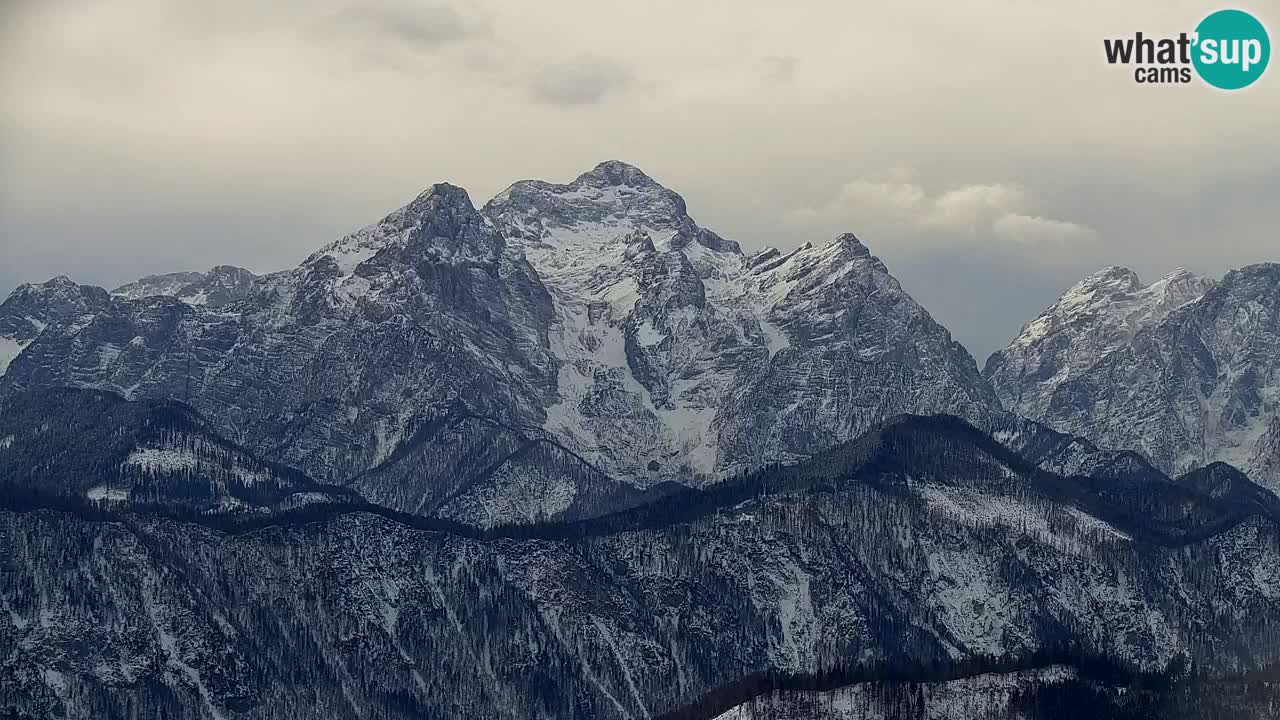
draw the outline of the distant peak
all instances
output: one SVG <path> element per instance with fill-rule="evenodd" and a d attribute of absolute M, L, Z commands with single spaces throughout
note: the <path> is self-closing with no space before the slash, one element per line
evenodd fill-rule
<path fill-rule="evenodd" d="M 418 195 L 410 206 L 416 206 L 424 204 L 434 207 L 438 207 L 442 205 L 461 205 L 474 209 L 473 205 L 466 190 L 458 186 L 447 183 L 435 183 Z"/>
<path fill-rule="evenodd" d="M 1280 296 L 1280 263 L 1272 262 L 1264 262 L 1249 265 L 1227 272 L 1219 284 L 1227 293 L 1246 293 L 1240 297 L 1251 296 L 1260 299 L 1268 298 L 1263 302 L 1273 302 L 1276 297 Z"/>
<path fill-rule="evenodd" d="M 1077 283 L 1064 297 L 1071 297 L 1083 292 L 1139 293 L 1148 291 L 1161 295 L 1168 295 L 1174 293 L 1181 295 L 1200 295 L 1212 285 L 1213 281 L 1202 278 L 1180 266 L 1149 285 L 1145 284 L 1133 270 L 1122 266 L 1110 266 L 1096 272 Z"/>
<path fill-rule="evenodd" d="M 337 272 L 344 275 L 353 273 L 358 266 L 388 248 L 402 250 L 412 243 L 433 247 L 437 257 L 447 256 L 491 261 L 500 250 L 501 238 L 497 238 L 473 204 L 466 190 L 450 183 L 436 183 L 424 190 L 408 204 L 392 212 L 374 224 L 363 228 L 323 247 L 304 261 L 303 267 L 336 266 Z"/>
<path fill-rule="evenodd" d="M 839 235 L 831 241 L 830 246 L 838 246 L 844 249 L 852 252 L 856 255 L 870 255 L 870 251 L 860 240 L 856 235 L 850 232 L 846 232 Z"/>
<path fill-rule="evenodd" d="M 72 280 L 67 275 L 58 275 L 44 282 L 38 283 L 30 283 L 24 284 L 15 289 L 13 293 L 29 293 L 42 294 L 52 291 L 66 292 L 78 289 L 80 285 Z"/>
<path fill-rule="evenodd" d="M 436 183 L 425 190 L 400 211 L 393 213 L 387 219 L 396 222 L 401 222 L 418 218 L 470 218 L 479 215 L 466 190 L 458 186 L 447 183 Z"/>
<path fill-rule="evenodd" d="M 251 271 L 237 266 L 229 265 L 217 265 L 211 268 L 208 272 L 210 274 L 238 275 L 254 275 Z"/>
<path fill-rule="evenodd" d="M 1091 280 L 1095 279 L 1099 280 L 1114 279 L 1132 277 L 1137 278 L 1136 272 L 1124 266 L 1112 265 L 1103 268 L 1088 276 L 1085 280 Z"/>
<path fill-rule="evenodd" d="M 608 160 L 598 164 L 591 170 L 579 176 L 576 182 L 585 182 L 593 185 L 643 187 L 658 186 L 657 182 L 637 167 L 618 160 Z"/>
<path fill-rule="evenodd" d="M 1227 278 L 1233 280 L 1238 280 L 1244 278 L 1255 278 L 1275 280 L 1280 279 L 1280 263 L 1272 262 L 1262 262 L 1245 266 L 1231 271 L 1227 274 Z"/>
<path fill-rule="evenodd" d="M 1178 267 L 1165 275 L 1150 287 L 1167 294 L 1174 293 L 1185 295 L 1192 294 L 1199 296 L 1218 283 L 1214 280 L 1202 277 L 1182 267 Z"/>
<path fill-rule="evenodd" d="M 1113 265 L 1104 268 L 1086 277 L 1074 286 L 1072 290 L 1080 290 L 1105 286 L 1114 286 L 1118 289 L 1131 292 L 1141 289 L 1143 285 L 1137 273 L 1126 267 Z"/>

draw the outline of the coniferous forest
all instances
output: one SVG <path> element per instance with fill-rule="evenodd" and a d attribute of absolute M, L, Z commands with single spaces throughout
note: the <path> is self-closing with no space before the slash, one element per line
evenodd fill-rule
<path fill-rule="evenodd" d="M 807 462 L 743 473 L 700 488 L 669 488 L 634 506 L 599 516 L 484 526 L 390 509 L 256 456 L 222 439 L 180 404 L 127 403 L 104 393 L 63 390 L 47 401 L 25 396 L 0 431 L 13 437 L 0 457 L 5 483 L 0 540 L 9 551 L 0 570 L 2 717 L 492 717 L 837 718 L 1028 717 L 1207 718 L 1272 717 L 1276 702 L 1273 648 L 1280 646 L 1280 612 L 1267 573 L 1280 557 L 1275 496 L 1221 468 L 1172 479 L 1146 466 L 1119 465 L 1106 476 L 1060 475 L 1043 470 L 961 419 L 906 416 Z"/>

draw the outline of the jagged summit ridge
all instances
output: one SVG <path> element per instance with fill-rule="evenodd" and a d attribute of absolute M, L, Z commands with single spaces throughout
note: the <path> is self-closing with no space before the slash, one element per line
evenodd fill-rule
<path fill-rule="evenodd" d="M 1204 280 L 1180 268 L 1146 287 L 1126 268 L 1108 268 L 1082 280 L 989 360 L 984 371 L 1007 409 L 1107 447 L 1132 449 L 1144 453 L 1164 472 L 1181 473 L 1214 461 L 1226 461 L 1271 488 L 1280 488 L 1280 362 L 1280 264 L 1261 263 L 1229 272 L 1221 281 Z"/>
<path fill-rule="evenodd" d="M 463 188 L 447 183 L 437 183 L 426 189 L 407 205 L 390 213 L 379 222 L 361 229 L 322 248 L 307 259 L 303 265 L 318 263 L 326 256 L 336 262 L 341 275 L 350 275 L 356 267 L 385 249 L 393 252 L 414 245 L 436 258 L 457 262 L 493 263 L 502 252 L 505 241 L 487 225 Z"/>
<path fill-rule="evenodd" d="M 486 466 L 441 450 L 456 437 L 550 438 L 599 473 L 643 486 L 672 478 L 716 477 L 736 469 L 801 458 L 855 436 L 883 418 L 903 412 L 949 412 L 977 421 L 998 405 L 970 358 L 853 235 L 748 258 L 736 244 L 697 224 L 681 197 L 632 165 L 610 160 L 564 184 L 518 181 L 477 211 L 464 189 L 442 182 L 375 223 L 325 246 L 293 269 L 257 277 L 233 304 L 113 298 L 76 328 L 54 324 L 56 331 L 21 351 L 20 372 L 5 379 L 18 387 L 63 384 L 115 390 L 129 397 L 175 397 L 192 402 L 234 440 L 331 481 L 360 474 L 361 490 L 411 511 L 434 506 L 437 472 L 361 474 L 395 459 L 435 456 Z M 394 476 L 395 490 L 372 485 Z M 489 417 L 490 430 L 466 417 Z M 510 484 L 510 466 L 495 472 Z"/>
<path fill-rule="evenodd" d="M 43 283 L 22 285 L 14 290 L 0 306 L 0 376 L 7 374 L 13 362 L 53 323 L 76 327 L 89 321 L 110 299 L 108 293 L 100 288 L 78 285 L 65 275 L 59 275 Z"/>
<path fill-rule="evenodd" d="M 1112 265 L 1085 278 L 1066 291 L 1056 302 L 1023 328 L 1007 349 L 997 352 L 990 357 L 983 373 L 992 380 L 1006 407 L 1034 418 L 1042 410 L 1047 398 L 1021 393 L 1015 396 L 1002 388 L 1012 387 L 1005 377 L 1010 373 L 1035 372 L 1042 375 L 1054 368 L 1047 380 L 1049 386 L 1065 381 L 1075 369 L 1130 341 L 1142 327 L 1159 322 L 1180 307 L 1202 297 L 1216 282 L 1198 277 L 1180 268 L 1145 286 L 1133 270 Z M 1072 352 L 1063 354 L 1069 346 Z"/>
<path fill-rule="evenodd" d="M 245 269 L 228 265 L 218 265 L 205 272 L 181 272 L 147 276 L 117 288 L 111 292 L 112 296 L 133 300 L 156 296 L 172 296 L 192 305 L 207 305 L 215 307 L 232 303 L 243 299 L 254 291 L 259 276 Z"/>
<path fill-rule="evenodd" d="M 561 252 L 586 252 L 615 242 L 620 234 L 634 228 L 648 232 L 659 248 L 681 248 L 693 243 L 721 252 L 741 253 L 738 245 L 698 226 L 688 214 L 686 203 L 680 195 L 664 187 L 636 167 L 617 161 L 608 161 L 581 175 L 565 186 L 538 180 L 519 181 L 500 193 L 484 207 L 483 213 L 505 229 L 507 233 L 535 243 L 528 251 L 532 254 L 544 249 Z"/>
<path fill-rule="evenodd" d="M 608 160 L 600 163 L 590 170 L 579 175 L 575 182 L 583 185 L 626 186 L 638 188 L 662 188 L 657 182 L 638 167 L 619 160 Z"/>
<path fill-rule="evenodd" d="M 552 328 L 553 350 L 561 360 L 558 402 L 548 408 L 547 428 L 597 458 L 613 472 L 640 479 L 661 477 L 671 472 L 715 474 L 764 462 L 797 458 L 850 437 L 888 414 L 913 408 L 952 411 L 975 419 L 996 404 L 970 357 L 902 289 L 883 264 L 851 233 L 818 247 L 806 242 L 787 255 L 772 249 L 747 257 L 737 244 L 697 225 L 681 198 L 629 164 L 608 161 L 564 186 L 535 180 L 515 183 L 481 210 L 505 236 L 521 246 L 556 300 L 557 319 Z M 815 416 L 808 404 L 824 406 Z"/>

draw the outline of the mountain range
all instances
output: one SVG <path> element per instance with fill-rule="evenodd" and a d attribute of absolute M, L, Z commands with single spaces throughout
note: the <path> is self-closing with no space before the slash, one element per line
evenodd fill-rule
<path fill-rule="evenodd" d="M 463 189 L 439 183 L 379 221 L 322 247 L 293 269 L 259 275 L 232 266 L 142 278 L 110 292 L 61 277 L 17 289 L 0 307 L 0 536 L 13 551 L 0 578 L 0 633 L 12 641 L 0 662 L 0 716 L 129 717 L 138 709 L 186 717 L 636 717 L 794 711 L 803 698 L 758 706 L 752 679 L 832 690 L 831 679 L 914 682 L 909 698 L 874 717 L 945 716 L 946 703 L 1006 687 L 1002 709 L 1073 683 L 1096 686 L 1098 666 L 1126 678 L 1177 676 L 1180 662 L 1215 673 L 1257 672 L 1280 661 L 1280 555 L 1280 265 L 1263 262 L 1209 281 L 1180 270 L 1148 286 L 1126 268 L 1107 268 L 1074 286 L 980 368 L 855 235 L 752 253 L 694 222 L 682 198 L 633 166 L 610 160 L 565 184 L 521 180 L 477 209 Z"/>
<path fill-rule="evenodd" d="M 1110 267 L 1083 280 L 1020 332 L 1010 346 L 989 358 L 984 373 L 1008 410 L 1109 447 L 1138 450 L 1167 472 L 1182 472 L 1215 461 L 1230 462 L 1273 489 L 1280 488 L 1280 263 L 1262 263 L 1230 272 L 1220 281 L 1207 280 L 1179 270 L 1145 287 L 1135 273 L 1124 268 Z"/>
<path fill-rule="evenodd" d="M 328 482 L 347 482 L 372 500 L 410 512 L 432 509 L 473 487 L 559 482 L 561 499 L 583 491 L 583 483 L 543 478 L 548 462 L 582 476 L 642 488 L 668 481 L 703 482 L 770 463 L 794 461 L 856 437 L 886 418 L 905 412 L 952 414 L 980 422 L 1000 406 L 969 355 L 851 234 L 822 245 L 747 254 L 690 219 L 682 199 L 633 167 L 609 161 L 565 185 L 519 182 L 477 211 L 461 188 L 438 184 L 381 221 L 325 246 L 292 270 L 255 277 L 221 268 L 202 276 L 162 276 L 127 285 L 110 296 L 60 280 L 20 289 L 0 310 L 23 349 L 0 381 L 8 387 L 74 386 L 110 390 L 131 398 L 177 398 L 198 410 L 228 438 Z M 200 297 L 194 305 L 174 295 L 146 295 L 146 287 Z M 71 309 L 63 296 L 75 292 L 90 298 Z"/>

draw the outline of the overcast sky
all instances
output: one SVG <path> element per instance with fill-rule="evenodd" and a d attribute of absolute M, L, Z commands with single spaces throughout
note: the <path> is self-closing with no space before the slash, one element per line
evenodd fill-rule
<path fill-rule="evenodd" d="M 1056 3 L 1007 0 L 944 2 L 581 0 L 516 1 L 282 0 L 0 0 L 0 291 L 60 274 L 109 287 L 145 274 L 231 263 L 265 272 L 290 266 L 322 244 L 382 216 L 437 180 L 466 186 L 477 206 L 518 178 L 567 181 L 605 158 L 630 161 L 685 197 L 695 220 L 746 247 L 791 246 L 853 230 L 981 362 L 1076 279 L 1106 264 L 1128 265 L 1150 281 L 1180 265 L 1209 276 L 1251 262 L 1280 260 L 1280 68 L 1246 90 L 1228 94 L 1200 85 L 1143 86 L 1103 59 L 1102 38 L 1188 32 L 1216 5 L 1178 0 Z M 1243 4 L 1278 33 L 1280 0 Z"/>

